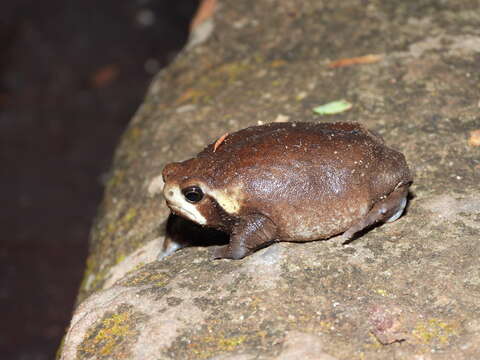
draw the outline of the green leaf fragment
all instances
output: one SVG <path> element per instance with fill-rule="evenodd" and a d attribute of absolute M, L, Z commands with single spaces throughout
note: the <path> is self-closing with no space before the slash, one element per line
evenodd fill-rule
<path fill-rule="evenodd" d="M 337 101 L 334 101 L 314 108 L 313 111 L 318 114 L 323 115 L 331 115 L 340 113 L 348 110 L 352 108 L 352 104 L 345 100 L 341 100 Z"/>

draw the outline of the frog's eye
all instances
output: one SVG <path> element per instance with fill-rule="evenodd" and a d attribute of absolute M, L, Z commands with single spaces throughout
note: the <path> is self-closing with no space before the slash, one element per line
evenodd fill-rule
<path fill-rule="evenodd" d="M 182 189 L 182 193 L 187 201 L 191 203 L 196 203 L 202 200 L 204 194 L 200 187 L 196 186 L 192 186 Z"/>

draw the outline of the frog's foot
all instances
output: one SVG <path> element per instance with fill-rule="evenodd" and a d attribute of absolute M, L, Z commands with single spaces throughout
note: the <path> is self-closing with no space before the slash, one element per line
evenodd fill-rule
<path fill-rule="evenodd" d="M 159 254 L 157 258 L 157 260 L 161 260 L 169 256 L 179 249 L 180 249 L 186 246 L 185 244 L 178 242 L 177 242 L 167 235 L 163 243 L 162 249 Z"/>
<path fill-rule="evenodd" d="M 161 251 L 156 259 L 161 260 L 171 255 L 178 250 L 187 246 L 192 242 L 190 241 L 192 228 L 192 223 L 188 221 L 183 219 L 178 216 L 170 214 L 167 220 L 165 230 L 165 236 Z"/>
<path fill-rule="evenodd" d="M 407 196 L 406 196 L 402 198 L 397 211 L 389 218 L 386 220 L 384 221 L 387 222 L 393 222 L 397 220 L 403 213 L 407 203 Z"/>
<path fill-rule="evenodd" d="M 247 216 L 235 225 L 231 235 L 229 244 L 224 246 L 218 247 L 214 250 L 213 257 L 216 259 L 241 259 L 250 254 L 259 248 L 271 243 L 275 237 L 277 228 L 274 223 L 267 217 L 260 214 L 252 214 Z"/>
<path fill-rule="evenodd" d="M 376 223 L 392 222 L 398 219 L 403 213 L 407 203 L 408 188 L 408 184 L 404 184 L 399 186 L 391 193 L 375 204 L 365 217 L 351 227 L 341 236 L 344 244 L 349 242 L 356 233 Z"/>

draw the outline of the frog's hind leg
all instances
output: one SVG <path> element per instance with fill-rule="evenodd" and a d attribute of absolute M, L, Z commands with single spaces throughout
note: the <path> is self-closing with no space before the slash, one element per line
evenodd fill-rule
<path fill-rule="evenodd" d="M 409 184 L 400 184 L 394 191 L 378 202 L 372 208 L 363 219 L 356 223 L 341 235 L 345 244 L 358 232 L 376 223 L 392 222 L 398 219 L 402 214 L 406 206 L 407 202 L 408 188 Z"/>

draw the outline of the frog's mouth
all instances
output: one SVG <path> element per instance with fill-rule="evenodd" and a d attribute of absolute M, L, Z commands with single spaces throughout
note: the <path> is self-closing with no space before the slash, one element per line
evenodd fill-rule
<path fill-rule="evenodd" d="M 198 211 L 193 205 L 187 204 L 188 205 L 193 207 L 193 209 L 187 209 L 183 207 L 167 202 L 168 207 L 170 208 L 172 212 L 176 214 L 186 218 L 196 223 L 201 225 L 205 225 L 206 224 L 206 220 Z"/>
<path fill-rule="evenodd" d="M 167 204 L 169 207 L 175 214 L 180 215 L 187 217 L 192 220 L 195 218 L 195 214 L 185 209 L 175 205 L 168 203 Z"/>

